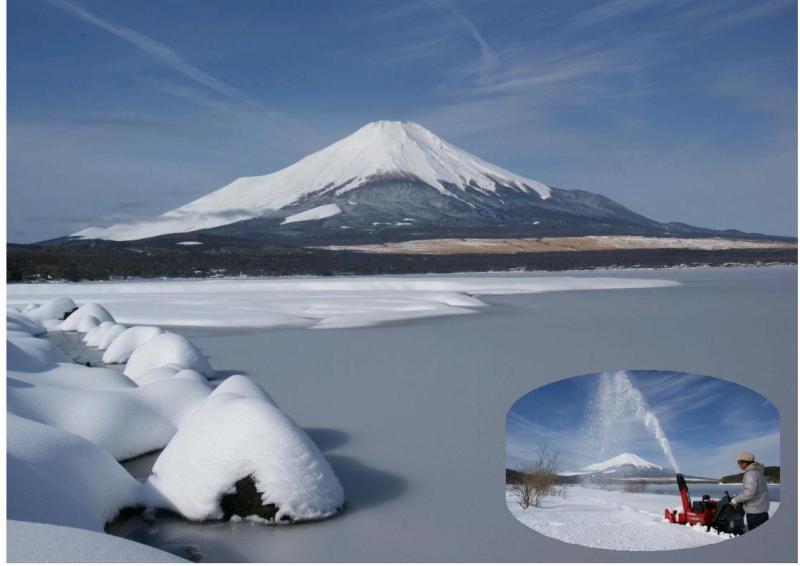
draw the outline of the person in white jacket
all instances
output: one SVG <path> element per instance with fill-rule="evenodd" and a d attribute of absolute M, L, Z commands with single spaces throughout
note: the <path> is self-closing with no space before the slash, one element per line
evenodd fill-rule
<path fill-rule="evenodd" d="M 756 461 L 754 455 L 749 452 L 744 452 L 738 456 L 737 463 L 740 469 L 744 471 L 742 482 L 742 490 L 730 502 L 734 505 L 743 504 L 747 522 L 748 530 L 752 530 L 764 523 L 768 520 L 769 498 L 766 479 L 764 473 L 764 466 Z"/>

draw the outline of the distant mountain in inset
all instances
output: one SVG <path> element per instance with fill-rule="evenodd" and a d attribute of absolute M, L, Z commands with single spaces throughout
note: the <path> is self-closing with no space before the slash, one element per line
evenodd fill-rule
<path fill-rule="evenodd" d="M 747 235 L 736 230 L 721 231 L 699 228 L 680 223 L 661 223 L 636 213 L 606 197 L 585 191 L 560 189 L 514 173 L 487 162 L 447 142 L 414 122 L 379 121 L 367 124 L 349 136 L 281 170 L 264 176 L 241 178 L 201 198 L 149 220 L 80 230 L 72 238 L 130 241 L 170 234 L 196 233 L 290 244 L 368 243 L 437 238 L 575 236 L 586 235 L 709 236 L 741 237 Z"/>

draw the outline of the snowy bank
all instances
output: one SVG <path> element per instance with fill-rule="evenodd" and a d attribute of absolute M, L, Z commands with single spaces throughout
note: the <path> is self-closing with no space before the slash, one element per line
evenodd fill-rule
<path fill-rule="evenodd" d="M 509 511 L 519 522 L 544 535 L 566 542 L 595 548 L 632 551 L 645 550 L 667 550 L 696 547 L 728 540 L 732 535 L 707 532 L 705 527 L 673 524 L 664 519 L 664 508 L 674 509 L 680 505 L 680 498 L 677 491 L 672 495 L 629 493 L 577 486 L 569 486 L 564 497 L 547 497 L 540 508 L 531 507 L 524 509 L 519 505 L 517 497 L 510 491 L 506 490 L 506 500 Z M 770 505 L 770 516 L 774 514 L 780 504 L 773 501 Z"/>
<path fill-rule="evenodd" d="M 680 286 L 677 282 L 666 280 L 600 277 L 524 276 L 351 277 L 119 282 L 34 284 L 9 285 L 7 289 L 9 303 L 19 305 L 34 301 L 42 301 L 54 296 L 70 295 L 84 301 L 102 302 L 119 322 L 129 325 L 244 327 L 264 328 L 291 327 L 322 329 L 372 326 L 385 323 L 440 316 L 474 313 L 487 306 L 475 296 L 570 291 L 641 289 Z"/>
<path fill-rule="evenodd" d="M 120 349 L 133 348 L 124 374 L 116 369 L 88 367 L 71 361 L 55 344 L 41 337 L 43 326 L 12 308 L 7 316 L 7 483 L 10 552 L 19 561 L 60 559 L 102 562 L 109 556 L 121 560 L 147 561 L 166 558 L 163 553 L 103 534 L 104 526 L 124 508 L 151 507 L 172 509 L 191 519 L 221 518 L 226 499 L 242 481 L 252 477 L 259 496 L 259 507 L 273 506 L 275 522 L 324 518 L 336 512 L 344 502 L 343 490 L 327 461 L 308 437 L 257 384 L 243 376 L 234 376 L 214 393 L 205 376 L 215 374 L 207 358 L 189 340 L 177 334 L 148 331 L 131 334 Z M 63 326 L 88 329 L 93 333 L 83 337 L 87 343 L 107 338 L 113 329 L 119 329 L 117 340 L 126 334 L 100 304 L 88 303 L 68 316 Z M 159 476 L 141 484 L 120 465 L 118 461 L 164 448 L 158 463 Z M 36 539 L 48 539 L 47 543 L 34 549 Z M 64 553 L 58 554 L 56 541 L 63 541 Z M 139 334 L 152 335 L 142 342 Z"/>
<path fill-rule="evenodd" d="M 142 544 L 118 537 L 81 529 L 54 525 L 13 520 L 8 520 L 7 525 L 7 561 L 12 562 L 68 562 L 121 563 L 140 562 L 153 563 L 184 562 L 180 557 Z"/>

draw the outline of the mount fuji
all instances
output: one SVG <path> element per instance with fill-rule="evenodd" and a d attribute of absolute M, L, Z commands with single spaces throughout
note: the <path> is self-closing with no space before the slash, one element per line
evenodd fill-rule
<path fill-rule="evenodd" d="M 347 137 L 279 171 L 263 176 L 241 178 L 211 193 L 153 219 L 85 229 L 72 235 L 73 239 L 138 240 L 164 235 L 195 232 L 241 238 L 255 238 L 294 244 L 356 242 L 365 243 L 449 237 L 525 237 L 618 234 L 660 236 L 742 235 L 737 231 L 714 231 L 676 223 L 662 223 L 646 218 L 605 197 L 584 191 L 560 189 L 516 174 L 485 161 L 449 143 L 414 122 L 381 121 L 369 123 Z"/>
<path fill-rule="evenodd" d="M 633 453 L 622 453 L 614 457 L 599 463 L 592 464 L 587 466 L 583 469 L 583 473 L 599 473 L 619 475 L 629 475 L 630 472 L 636 473 L 643 472 L 663 472 L 664 468 L 646 460 Z M 671 476 L 675 472 L 670 472 Z"/>

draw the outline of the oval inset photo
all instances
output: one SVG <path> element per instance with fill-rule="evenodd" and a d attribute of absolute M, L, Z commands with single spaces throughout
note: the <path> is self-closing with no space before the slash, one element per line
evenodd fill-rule
<path fill-rule="evenodd" d="M 638 551 L 679 549 L 712 544 L 743 535 L 768 521 L 780 506 L 780 417 L 773 403 L 752 390 L 719 378 L 667 371 L 624 371 L 585 375 L 561 380 L 535 389 L 517 400 L 506 415 L 506 504 L 517 521 L 540 533 L 568 543 L 603 549 Z"/>

